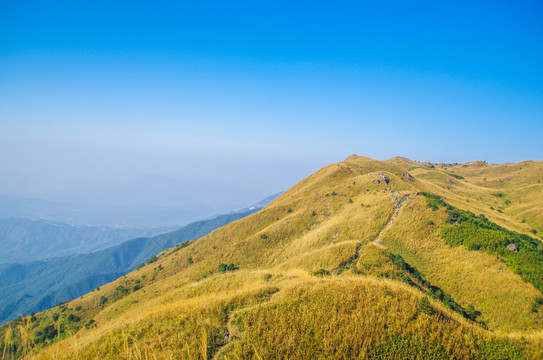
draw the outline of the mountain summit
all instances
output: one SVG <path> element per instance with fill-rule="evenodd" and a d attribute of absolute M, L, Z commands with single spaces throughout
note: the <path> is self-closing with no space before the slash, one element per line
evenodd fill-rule
<path fill-rule="evenodd" d="M 497 165 L 420 163 L 398 157 L 383 161 L 352 155 L 342 162 L 329 165 L 299 182 L 259 212 L 221 228 L 200 239 L 164 251 L 146 265 L 76 300 L 2 326 L 4 342 L 2 351 L 37 359 L 133 359 L 240 359 L 250 358 L 333 359 L 356 358 L 510 359 L 543 358 L 543 246 L 540 236 L 543 231 L 543 161 Z"/>

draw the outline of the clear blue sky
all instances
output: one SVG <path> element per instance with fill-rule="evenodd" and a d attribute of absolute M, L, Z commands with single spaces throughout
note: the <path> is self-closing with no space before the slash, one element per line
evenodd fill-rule
<path fill-rule="evenodd" d="M 480 159 L 492 162 L 543 160 L 543 7 L 539 1 L 453 1 L 449 2 L 387 1 L 269 1 L 225 2 L 201 1 L 50 1 L 0 0 L 0 192 L 38 193 L 67 188 L 109 185 L 148 175 L 242 187 L 256 198 L 285 188 L 320 167 L 355 153 L 381 159 L 399 155 L 422 161 L 461 162 Z"/>

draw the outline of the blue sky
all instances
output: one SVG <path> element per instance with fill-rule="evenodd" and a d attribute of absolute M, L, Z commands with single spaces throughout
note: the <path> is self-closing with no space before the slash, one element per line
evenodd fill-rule
<path fill-rule="evenodd" d="M 482 159 L 493 163 L 543 158 L 543 7 L 538 1 L 525 1 L 385 2 L 368 1 L 254 2 L 23 1 L 0 1 L 0 192 L 42 195 L 69 189 L 117 185 L 134 179 L 157 176 L 246 190 L 248 201 L 282 190 L 328 163 L 339 161 L 352 153 L 383 159 L 399 155 L 422 161 L 461 162 Z"/>

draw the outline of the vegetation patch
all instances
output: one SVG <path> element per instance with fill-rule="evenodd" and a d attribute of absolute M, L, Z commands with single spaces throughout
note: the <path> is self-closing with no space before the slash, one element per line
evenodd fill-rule
<path fill-rule="evenodd" d="M 452 173 L 446 172 L 444 173 L 454 178 L 461 180 L 465 179 L 464 178 L 463 176 Z"/>
<path fill-rule="evenodd" d="M 220 264 L 218 267 L 218 271 L 222 273 L 227 272 L 233 271 L 239 269 L 232 263 L 228 265 L 226 264 Z"/>
<path fill-rule="evenodd" d="M 465 309 L 456 302 L 451 296 L 444 293 L 443 290 L 427 281 L 422 273 L 414 267 L 408 264 L 400 254 L 389 254 L 394 264 L 401 270 L 407 272 L 410 276 L 404 274 L 401 276 L 401 280 L 409 285 L 413 286 L 424 292 L 433 298 L 442 302 L 445 306 L 458 313 L 467 319 L 475 322 L 477 318 L 481 313 L 475 310 L 475 308 L 471 305 Z M 486 329 L 486 324 L 479 320 L 478 324 Z M 428 304 L 417 304 L 427 309 L 430 304 L 428 301 Z M 416 284 L 412 279 L 412 278 L 416 280 Z M 423 312 L 428 314 L 428 312 L 424 311 Z"/>
<path fill-rule="evenodd" d="M 543 290 L 543 242 L 526 235 L 508 230 L 488 220 L 483 214 L 477 215 L 471 212 L 458 209 L 445 203 L 439 196 L 423 192 L 419 193 L 425 196 L 429 207 L 435 210 L 439 207 L 444 207 L 448 215 L 447 220 L 449 224 L 442 228 L 440 234 L 449 246 L 458 246 L 462 245 L 471 250 L 483 251 L 489 254 L 496 255 L 503 259 L 509 268 L 514 272 L 520 275 L 522 279 L 534 285 L 538 290 Z"/>
<path fill-rule="evenodd" d="M 312 274 L 315 276 L 329 276 L 330 274 L 330 272 L 328 270 L 324 269 L 320 269 L 316 271 Z"/>

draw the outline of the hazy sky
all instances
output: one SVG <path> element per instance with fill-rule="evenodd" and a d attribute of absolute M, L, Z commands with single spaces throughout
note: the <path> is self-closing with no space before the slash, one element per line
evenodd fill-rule
<path fill-rule="evenodd" d="M 408 1 L 287 1 L 189 1 L 50 1 L 0 0 L 0 193 L 53 194 L 161 178 L 245 191 L 247 201 L 256 200 L 288 187 L 328 163 L 339 161 L 352 153 L 383 159 L 399 155 L 422 161 L 463 162 L 477 159 L 500 162 L 543 159 L 543 7 L 539 1 L 453 1 L 444 3 Z"/>

